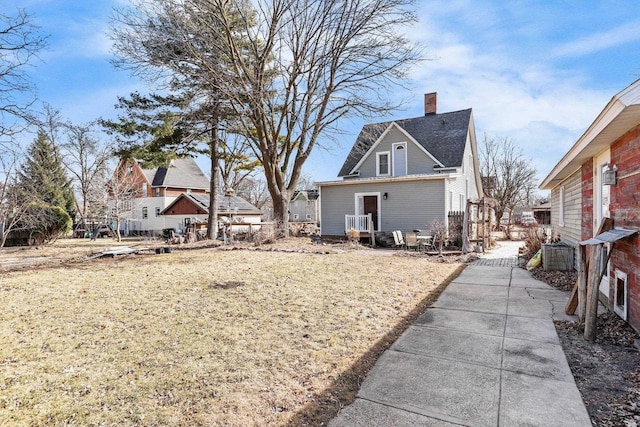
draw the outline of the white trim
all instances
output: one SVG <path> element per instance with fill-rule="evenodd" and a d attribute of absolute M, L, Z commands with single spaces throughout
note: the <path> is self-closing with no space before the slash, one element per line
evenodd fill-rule
<path fill-rule="evenodd" d="M 565 225 L 564 219 L 565 203 L 565 187 L 564 185 L 559 188 L 559 212 L 558 225 L 562 227 L 566 226 Z"/>
<path fill-rule="evenodd" d="M 383 151 L 379 152 L 376 152 L 376 176 L 381 176 L 383 177 L 388 176 L 392 176 L 391 173 L 391 165 L 392 161 L 391 154 L 389 151 Z M 384 173 L 384 174 L 380 172 L 380 157 L 384 155 L 388 156 L 387 157 L 387 173 Z"/>
<path fill-rule="evenodd" d="M 593 197 L 592 201 L 593 205 L 593 223 L 592 221 L 593 230 L 597 230 L 603 218 L 610 216 L 610 206 L 611 192 L 610 187 L 602 185 L 602 173 L 603 169 L 611 160 L 610 147 L 593 157 L 593 174 L 592 191 Z M 606 213 L 603 209 L 604 205 L 604 192 L 607 192 L 607 202 Z"/>
<path fill-rule="evenodd" d="M 615 279 L 613 293 L 613 308 L 615 313 L 619 315 L 622 319 L 626 321 L 628 317 L 629 286 L 628 281 L 628 275 L 620 270 L 616 269 L 615 272 Z M 623 283 L 622 286 L 624 286 L 623 295 L 624 301 L 619 304 L 618 301 L 618 281 L 622 279 Z"/>
<path fill-rule="evenodd" d="M 377 196 L 377 227 L 374 231 L 381 231 L 381 192 L 361 192 L 359 193 L 354 193 L 354 215 L 364 215 L 365 213 L 360 211 L 359 198 L 363 198 L 366 196 Z"/>
<path fill-rule="evenodd" d="M 354 174 L 362 165 L 369 157 L 390 131 L 394 127 L 404 134 L 408 140 L 412 142 L 433 161 L 440 167 L 444 167 L 444 165 L 430 153 L 414 138 L 406 131 L 396 123 L 392 121 L 389 125 L 381 135 L 371 146 L 367 151 L 357 163 L 349 172 L 347 176 Z"/>
<path fill-rule="evenodd" d="M 584 151 L 592 145 L 609 146 L 632 128 L 624 129 L 613 129 L 612 125 L 618 121 L 622 122 L 640 115 L 637 108 L 640 103 L 640 79 L 636 81 L 613 97 L 583 134 L 555 166 L 539 186 L 540 189 L 548 190 L 557 186 L 554 182 L 563 179 L 570 167 L 575 168 L 574 162 L 581 164 L 592 155 L 589 155 L 584 159 L 579 158 Z M 638 123 L 635 119 L 630 123 Z"/>
<path fill-rule="evenodd" d="M 409 174 L 408 167 L 408 158 L 407 151 L 408 153 L 407 141 L 392 143 L 392 166 L 393 164 L 392 173 L 393 176 L 405 176 Z M 398 147 L 403 147 L 404 155 L 404 165 L 405 173 L 402 175 L 397 175 L 397 171 L 395 170 L 396 152 L 398 149 Z"/>
<path fill-rule="evenodd" d="M 458 176 L 458 174 L 451 174 L 447 173 L 445 174 L 437 173 L 439 174 L 420 175 L 418 174 L 399 177 L 375 177 L 334 181 L 317 182 L 317 187 L 324 186 L 349 185 L 371 183 L 403 182 L 408 181 L 435 180 L 444 180 Z"/>

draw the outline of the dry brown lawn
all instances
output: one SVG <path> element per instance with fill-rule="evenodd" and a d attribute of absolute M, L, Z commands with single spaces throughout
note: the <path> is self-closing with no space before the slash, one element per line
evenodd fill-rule
<path fill-rule="evenodd" d="M 363 377 L 377 357 L 435 295 L 443 282 L 458 270 L 461 264 L 432 263 L 420 257 L 372 256 L 365 251 L 322 254 L 239 250 L 230 251 L 208 248 L 161 255 L 134 256 L 0 273 L 0 425 L 222 425 L 229 426 L 321 424 L 352 399 Z"/>

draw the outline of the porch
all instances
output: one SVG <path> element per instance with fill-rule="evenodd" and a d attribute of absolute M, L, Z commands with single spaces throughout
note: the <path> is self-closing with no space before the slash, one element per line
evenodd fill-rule
<path fill-rule="evenodd" d="M 352 229 L 357 230 L 360 234 L 365 233 L 370 234 L 375 231 L 374 228 L 373 218 L 371 213 L 361 215 L 345 215 L 345 233 Z"/>

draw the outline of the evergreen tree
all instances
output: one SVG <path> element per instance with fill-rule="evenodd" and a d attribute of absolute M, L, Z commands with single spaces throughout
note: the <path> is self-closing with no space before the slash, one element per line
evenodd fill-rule
<path fill-rule="evenodd" d="M 18 188 L 23 197 L 39 204 L 62 208 L 73 219 L 75 211 L 75 201 L 70 180 L 66 175 L 58 148 L 52 143 L 43 132 L 39 132 L 33 143 L 29 146 L 26 159 L 18 173 Z"/>

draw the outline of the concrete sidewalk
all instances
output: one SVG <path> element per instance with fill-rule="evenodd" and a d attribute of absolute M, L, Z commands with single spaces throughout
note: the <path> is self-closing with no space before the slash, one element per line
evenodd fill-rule
<path fill-rule="evenodd" d="M 333 427 L 386 426 L 590 426 L 591 422 L 570 370 L 552 320 L 574 318 L 564 314 L 564 305 L 569 295 L 532 278 L 528 272 L 516 267 L 507 267 L 517 252 L 517 246 L 507 245 L 467 267 L 447 288 L 433 305 L 383 354 L 365 380 L 354 403 L 343 409 L 329 425 Z"/>

